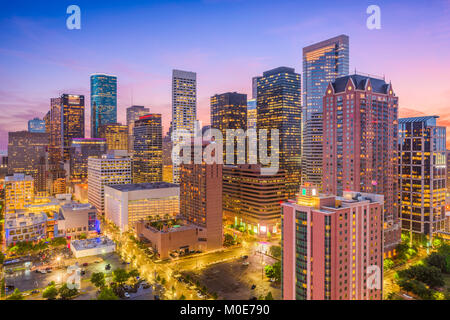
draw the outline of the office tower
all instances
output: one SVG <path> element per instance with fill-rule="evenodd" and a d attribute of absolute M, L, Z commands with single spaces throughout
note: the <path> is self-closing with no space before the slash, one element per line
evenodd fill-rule
<path fill-rule="evenodd" d="M 62 98 L 51 98 L 50 115 L 50 124 L 49 128 L 50 132 L 49 155 L 49 162 L 52 170 L 53 169 L 61 164 L 59 163 L 62 162 L 62 152 L 61 148 L 62 144 L 62 138 L 61 131 L 62 133 L 61 117 L 61 104 Z"/>
<path fill-rule="evenodd" d="M 256 99 L 252 99 L 247 101 L 247 129 L 257 129 L 257 103 Z"/>
<path fill-rule="evenodd" d="M 28 132 L 33 132 L 44 133 L 46 132 L 45 121 L 38 118 L 34 118 L 34 119 L 28 121 Z"/>
<path fill-rule="evenodd" d="M 11 176 L 7 176 L 5 179 L 5 211 L 6 215 L 13 213 L 17 210 L 23 209 L 27 206 L 33 204 L 34 200 L 34 195 L 35 191 L 34 186 L 34 180 L 31 176 L 20 173 L 16 173 Z"/>
<path fill-rule="evenodd" d="M 173 174 L 172 153 L 172 144 L 171 139 L 169 135 L 167 135 L 163 138 L 162 145 L 162 151 L 163 157 L 162 155 L 163 174 L 162 172 L 163 177 L 163 181 L 171 183 L 173 182 Z"/>
<path fill-rule="evenodd" d="M 127 156 L 127 152 L 115 150 L 98 158 L 92 157 L 88 158 L 88 199 L 89 203 L 95 206 L 98 213 L 103 215 L 105 213 L 104 190 L 105 186 L 126 184 L 131 183 L 132 179 L 131 170 L 131 158 Z"/>
<path fill-rule="evenodd" d="M 171 132 L 175 136 L 171 138 L 174 143 L 180 142 L 180 131 L 189 131 L 193 136 L 194 130 L 194 125 L 196 118 L 196 73 L 192 72 L 177 70 L 173 70 L 172 75 L 172 120 L 171 124 L 172 128 Z M 173 167 L 173 177 L 174 183 L 179 183 L 179 167 L 178 163 L 180 158 L 179 155 L 176 155 Z"/>
<path fill-rule="evenodd" d="M 126 109 L 126 118 L 128 129 L 128 151 L 131 155 L 133 151 L 133 136 L 134 122 L 140 118 L 140 117 L 145 115 L 149 113 L 149 108 L 145 108 L 144 106 L 132 106 Z"/>
<path fill-rule="evenodd" d="M 139 118 L 139 120 L 135 121 L 134 135 L 133 170 L 133 183 L 145 183 L 162 181 L 162 167 L 163 169 L 162 160 L 163 156 L 162 145 L 162 129 L 161 114 L 148 114 Z"/>
<path fill-rule="evenodd" d="M 236 130 L 240 129 L 246 132 L 247 128 L 247 96 L 248 95 L 234 92 L 230 92 L 222 94 L 217 94 L 211 97 L 210 101 L 211 111 L 211 128 L 221 131 L 223 138 L 223 163 L 231 165 L 237 164 L 241 156 L 243 163 L 246 163 L 246 149 L 238 151 L 238 146 L 241 145 L 246 148 L 246 137 L 241 135 L 232 141 L 233 149 L 233 158 L 232 162 L 228 163 L 226 150 L 227 130 Z"/>
<path fill-rule="evenodd" d="M 117 77 L 115 76 L 104 74 L 93 74 L 90 76 L 91 92 L 91 137 L 95 138 L 99 138 L 99 134 L 98 130 L 100 126 L 110 123 L 117 123 Z"/>
<path fill-rule="evenodd" d="M 45 171 L 45 163 L 47 156 L 47 150 L 49 142 L 49 134 L 45 133 L 22 131 L 17 132 L 8 132 L 8 174 L 20 173 L 32 176 L 34 180 L 36 191 L 45 191 L 47 188 Z"/>
<path fill-rule="evenodd" d="M 222 164 L 204 164 L 186 164 L 182 163 L 180 173 L 180 215 L 188 222 L 199 227 L 199 241 L 205 244 L 207 250 L 214 250 L 222 247 L 223 230 L 222 221 Z M 195 142 L 194 148 L 204 148 L 211 142 L 202 141 L 201 146 Z"/>
<path fill-rule="evenodd" d="M 286 178 L 286 198 L 293 198 L 298 190 L 300 184 L 301 166 L 301 130 L 300 126 L 301 122 L 301 82 L 300 75 L 296 73 L 293 68 L 284 67 L 280 67 L 275 69 L 264 72 L 262 77 L 258 78 L 257 107 L 257 130 L 268 129 L 268 147 L 271 151 L 270 137 L 270 130 L 275 129 L 279 129 L 279 168 L 285 170 Z"/>
<path fill-rule="evenodd" d="M 340 36 L 323 41 L 303 48 L 303 104 L 302 127 L 302 183 L 314 183 L 321 191 L 322 169 L 322 160 L 323 156 L 322 145 L 322 138 L 323 132 L 322 125 L 323 119 L 322 115 L 323 111 L 322 102 L 323 97 L 328 84 L 338 78 L 349 74 L 349 38 L 345 34 Z"/>
<path fill-rule="evenodd" d="M 50 134 L 51 122 L 51 110 L 49 110 L 46 114 L 43 119 L 45 127 L 45 132 Z"/>
<path fill-rule="evenodd" d="M 4 155 L 0 155 L 0 179 L 4 179 L 8 172 L 8 156 Z M 0 194 L 0 198 L 1 200 L 1 196 Z M 1 192 L 1 188 L 0 190 Z"/>
<path fill-rule="evenodd" d="M 106 124 L 99 127 L 99 138 L 105 139 L 108 150 L 128 150 L 128 129 L 127 125 L 123 125 L 119 123 L 115 123 L 113 124 Z"/>
<path fill-rule="evenodd" d="M 61 97 L 61 144 L 63 155 L 62 157 L 63 161 L 69 161 L 69 155 L 72 139 L 77 138 L 85 138 L 85 113 L 84 96 L 82 95 L 63 94 Z"/>
<path fill-rule="evenodd" d="M 448 150 L 446 151 L 447 167 L 447 189 L 448 197 L 450 197 L 450 150 Z"/>
<path fill-rule="evenodd" d="M 296 201 L 282 203 L 282 295 L 284 300 L 382 300 L 383 252 L 383 196 L 381 195 L 345 191 L 342 197 L 318 194 L 318 188 L 311 186 L 303 186 Z"/>
<path fill-rule="evenodd" d="M 88 171 L 88 157 L 100 157 L 107 152 L 107 144 L 105 139 L 95 138 L 76 138 L 72 140 L 70 152 L 70 181 L 72 184 L 83 183 L 87 183 Z"/>
<path fill-rule="evenodd" d="M 261 76 L 256 76 L 252 78 L 252 100 L 256 100 L 257 98 L 257 86 L 258 80 L 260 77 Z"/>
<path fill-rule="evenodd" d="M 280 203 L 284 200 L 284 174 L 282 170 L 273 175 L 261 175 L 261 167 L 257 165 L 244 164 L 235 166 L 223 165 L 223 183 L 222 187 L 223 199 L 222 207 L 224 216 L 227 220 L 227 222 L 261 236 L 266 236 L 280 233 Z"/>
<path fill-rule="evenodd" d="M 400 241 L 400 229 L 398 217 L 398 146 L 398 98 L 395 94 L 391 85 L 382 79 L 357 74 L 349 76 L 341 77 L 329 84 L 324 97 L 323 106 L 324 121 L 323 126 L 323 189 L 325 193 L 340 195 L 346 190 L 351 190 L 368 193 L 383 194 L 385 202 L 384 209 L 385 228 L 384 235 L 387 256 Z"/>
<path fill-rule="evenodd" d="M 175 218 L 179 215 L 179 194 L 180 190 L 178 185 L 165 182 L 154 182 L 152 183 L 131 184 L 119 185 L 105 186 L 105 198 L 106 220 L 111 221 L 123 231 L 126 231 L 135 229 L 135 224 L 140 220 L 155 220 Z"/>
<path fill-rule="evenodd" d="M 436 124 L 437 116 L 427 116 L 423 117 L 405 118 L 399 119 L 399 138 L 398 142 L 399 160 L 399 198 L 398 198 L 402 231 L 410 233 L 411 239 L 415 238 L 420 241 L 424 234 L 431 241 L 436 233 L 444 231 L 445 221 L 446 165 L 446 128 Z"/>

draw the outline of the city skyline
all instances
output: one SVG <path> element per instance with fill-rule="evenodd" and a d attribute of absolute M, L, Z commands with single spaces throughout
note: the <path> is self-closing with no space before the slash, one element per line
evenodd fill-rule
<path fill-rule="evenodd" d="M 143 105 L 162 115 L 165 134 L 168 130 L 171 117 L 171 71 L 176 68 L 196 72 L 198 79 L 197 116 L 205 125 L 209 123 L 209 98 L 215 94 L 229 91 L 241 92 L 251 96 L 252 78 L 267 70 L 284 65 L 302 71 L 302 48 L 343 33 L 350 37 L 350 75 L 355 71 L 373 74 L 385 73 L 387 81 L 395 82 L 396 92 L 400 97 L 399 117 L 433 114 L 439 115 L 438 125 L 450 126 L 450 94 L 444 72 L 449 66 L 449 22 L 450 5 L 444 1 L 434 1 L 435 6 L 399 1 L 393 4 L 383 1 L 379 2 L 382 12 L 382 30 L 368 30 L 365 24 L 367 3 L 330 5 L 320 1 L 314 4 L 284 3 L 275 6 L 269 1 L 254 6 L 254 1 L 239 2 L 214 1 L 175 3 L 160 3 L 135 1 L 134 5 L 122 4 L 94 4 L 80 0 L 82 15 L 82 30 L 67 30 L 65 26 L 65 5 L 9 4 L 0 15 L 0 27 L 7 32 L 1 34 L 2 106 L 5 111 L 0 121 L 0 150 L 6 150 L 8 131 L 26 130 L 28 120 L 44 116 L 50 105 L 50 98 L 68 92 L 86 96 L 85 106 L 90 106 L 89 74 L 103 72 L 118 76 L 118 122 L 125 123 L 126 108 L 134 104 Z M 177 34 L 179 27 L 192 18 L 192 35 Z M 238 55 L 235 50 L 226 49 L 227 43 L 232 40 L 243 46 Z M 356 17 L 337 25 L 331 22 L 343 15 Z M 232 26 L 223 23 L 230 13 L 237 22 Z M 270 26 L 263 23 L 267 14 L 273 17 Z M 114 21 L 109 29 L 101 26 L 107 20 Z M 86 109 L 85 124 L 90 123 L 90 110 Z M 211 19 L 210 29 L 201 27 Z M 143 19 L 143 15 L 154 15 L 154 19 Z M 86 137 L 90 136 L 89 128 L 86 124 Z M 254 10 L 251 18 L 248 14 L 250 9 Z"/>

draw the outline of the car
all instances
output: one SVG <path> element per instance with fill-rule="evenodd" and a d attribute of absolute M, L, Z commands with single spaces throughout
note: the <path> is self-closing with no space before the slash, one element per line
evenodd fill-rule
<path fill-rule="evenodd" d="M 124 297 L 127 299 L 131 298 L 130 294 L 128 292 L 124 292 Z"/>
<path fill-rule="evenodd" d="M 242 263 L 243 266 L 247 266 L 251 263 L 247 262 Z"/>
<path fill-rule="evenodd" d="M 251 287 L 251 290 L 253 290 L 257 287 L 256 286 L 254 283 Z"/>
<path fill-rule="evenodd" d="M 88 263 L 83 263 L 82 265 L 83 267 L 87 267 L 88 265 Z"/>
<path fill-rule="evenodd" d="M 273 282 L 277 281 L 275 280 L 277 279 L 272 278 L 268 281 Z"/>
<path fill-rule="evenodd" d="M 32 289 L 31 294 L 36 294 L 40 292 L 39 290 L 33 290 Z"/>
<path fill-rule="evenodd" d="M 13 285 L 7 285 L 6 288 L 7 291 L 13 291 L 15 288 L 15 286 Z"/>
<path fill-rule="evenodd" d="M 245 255 L 240 258 L 244 259 L 248 259 L 248 255 Z"/>
<path fill-rule="evenodd" d="M 110 270 L 111 269 L 111 265 L 109 264 L 108 263 L 105 267 L 105 270 Z"/>
<path fill-rule="evenodd" d="M 154 300 L 160 300 L 159 296 L 157 295 L 155 295 L 154 298 Z"/>
<path fill-rule="evenodd" d="M 148 284 L 143 284 L 142 287 L 144 289 L 149 289 L 151 286 Z"/>

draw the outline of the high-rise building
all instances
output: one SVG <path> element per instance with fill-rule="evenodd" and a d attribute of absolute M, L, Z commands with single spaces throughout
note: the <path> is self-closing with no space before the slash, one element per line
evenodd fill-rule
<path fill-rule="evenodd" d="M 175 144 L 180 138 L 180 131 L 190 132 L 193 137 L 194 132 L 194 126 L 196 119 L 196 91 L 197 84 L 196 77 L 196 73 L 192 72 L 177 70 L 173 70 L 172 75 L 172 134 L 174 135 L 172 140 Z M 178 163 L 179 155 L 175 157 L 176 162 L 173 166 L 173 177 L 174 183 L 179 183 L 179 167 Z"/>
<path fill-rule="evenodd" d="M 93 74 L 90 76 L 91 90 L 91 137 L 95 138 L 99 138 L 99 134 L 98 130 L 100 126 L 110 123 L 117 123 L 117 77 L 115 76 L 104 74 Z"/>
<path fill-rule="evenodd" d="M 406 118 L 399 119 L 399 138 L 398 142 L 399 160 L 399 203 L 402 231 L 410 233 L 411 239 L 416 236 L 420 241 L 422 235 L 429 237 L 430 242 L 436 233 L 445 229 L 445 204 L 446 182 L 446 128 L 442 126 L 437 126 L 436 120 L 439 116 L 426 116 L 422 117 Z"/>
<path fill-rule="evenodd" d="M 13 213 L 17 210 L 21 210 L 25 208 L 25 207 L 34 203 L 34 196 L 35 192 L 34 185 L 34 180 L 31 176 L 20 173 L 16 173 L 11 176 L 7 176 L 5 179 L 5 211 L 6 215 Z"/>
<path fill-rule="evenodd" d="M 284 67 L 280 67 L 275 69 L 264 72 L 262 77 L 258 78 L 257 107 L 257 130 L 268 129 L 268 136 L 271 137 L 271 130 L 276 128 L 279 132 L 279 167 L 285 171 L 286 177 L 286 199 L 294 197 L 300 185 L 301 165 L 301 82 L 300 75 L 292 68 Z M 270 138 L 268 138 L 268 146 L 271 151 Z"/>
<path fill-rule="evenodd" d="M 72 140 L 70 155 L 70 182 L 74 184 L 81 183 L 87 183 L 88 173 L 88 157 L 100 157 L 106 153 L 107 149 L 106 140 L 99 138 L 76 138 Z"/>
<path fill-rule="evenodd" d="M 139 118 L 139 120 L 135 121 L 134 132 L 134 139 L 133 143 L 134 147 L 133 158 L 133 183 L 145 183 L 162 181 L 162 167 L 163 169 L 162 161 L 163 157 L 162 144 L 162 129 L 161 114 L 148 114 Z"/>
<path fill-rule="evenodd" d="M 230 223 L 238 227 L 242 227 L 246 230 L 257 235 L 266 236 L 270 234 L 279 234 L 281 221 L 280 216 L 280 202 L 284 201 L 284 173 L 281 171 L 273 175 L 262 175 L 260 165 L 243 164 L 243 165 L 232 166 L 226 165 L 223 168 L 223 189 L 222 204 L 224 217 Z"/>
<path fill-rule="evenodd" d="M 317 187 L 303 186 L 296 201 L 282 203 L 282 295 L 284 300 L 382 300 L 383 255 L 383 195 L 378 195 L 345 191 L 342 197 L 319 194 Z"/>
<path fill-rule="evenodd" d="M 49 110 L 43 118 L 45 128 L 45 132 L 50 134 L 51 122 L 51 110 Z"/>
<path fill-rule="evenodd" d="M 28 131 L 31 132 L 35 132 L 44 133 L 46 132 L 45 121 L 38 118 L 34 118 L 34 119 L 28 121 Z"/>
<path fill-rule="evenodd" d="M 49 134 L 45 133 L 22 131 L 17 132 L 8 132 L 8 174 L 20 173 L 32 176 L 34 180 L 36 191 L 47 191 L 46 170 L 46 165 L 47 153 L 49 142 Z"/>
<path fill-rule="evenodd" d="M 99 127 L 99 138 L 105 139 L 108 150 L 128 150 L 128 129 L 127 125 L 123 125 L 119 123 L 115 123 L 113 124 L 105 124 Z"/>
<path fill-rule="evenodd" d="M 398 210 L 398 98 L 395 94 L 391 84 L 382 79 L 356 74 L 349 76 L 341 77 L 329 84 L 323 99 L 323 113 L 324 117 L 323 130 L 323 189 L 325 193 L 331 194 L 342 195 L 344 191 L 349 190 L 368 193 L 383 194 L 385 202 L 384 209 L 385 232 L 384 230 L 385 249 L 388 254 L 400 241 L 401 229 L 399 225 Z"/>
<path fill-rule="evenodd" d="M 95 206 L 99 214 L 105 214 L 104 186 L 128 184 L 132 182 L 131 165 L 131 159 L 126 151 L 121 151 L 115 150 L 98 158 L 92 157 L 88 158 L 88 199 L 91 204 Z"/>
<path fill-rule="evenodd" d="M 140 117 L 145 115 L 149 113 L 149 108 L 145 108 L 144 106 L 138 106 L 134 105 L 126 109 L 126 118 L 128 130 L 128 151 L 131 155 L 133 152 L 133 133 L 134 125 L 135 121 L 139 119 Z"/>
<path fill-rule="evenodd" d="M 349 74 L 349 37 L 345 35 L 341 35 L 303 48 L 303 104 L 302 127 L 302 183 L 313 183 L 321 189 L 322 169 L 322 138 L 323 132 L 322 125 L 323 119 L 322 112 L 323 114 L 322 100 L 328 84 L 338 78 Z"/>
<path fill-rule="evenodd" d="M 450 150 L 448 150 L 446 151 L 447 167 L 447 193 L 449 194 L 448 197 L 450 197 Z"/>
<path fill-rule="evenodd" d="M 242 145 L 246 147 L 246 140 L 245 136 L 239 135 L 233 142 L 233 161 L 229 163 L 227 160 L 226 144 L 227 135 L 225 130 L 236 130 L 241 129 L 245 132 L 247 129 L 247 96 L 248 95 L 234 92 L 230 92 L 226 93 L 213 95 L 210 100 L 211 106 L 211 128 L 221 131 L 223 138 L 223 163 L 231 165 L 237 164 L 241 156 L 242 160 L 242 163 L 246 163 L 246 154 L 245 149 L 238 153 L 238 144 Z"/>
<path fill-rule="evenodd" d="M 222 219 L 222 164 L 208 164 L 204 163 L 200 164 L 186 164 L 182 163 L 180 173 L 180 215 L 189 223 L 195 225 L 199 228 L 198 241 L 205 244 L 205 247 L 209 250 L 214 250 L 222 247 L 223 230 Z M 202 141 L 201 148 L 205 148 L 210 142 Z M 199 145 L 194 145 L 194 148 L 200 147 Z"/>
<path fill-rule="evenodd" d="M 61 164 L 62 160 L 62 152 L 61 148 L 62 144 L 62 138 L 61 111 L 62 107 L 61 103 L 62 99 L 60 98 L 51 98 L 50 113 L 50 125 L 48 130 L 50 131 L 49 156 L 49 162 L 52 170 L 53 169 Z"/>
<path fill-rule="evenodd" d="M 63 94 L 61 97 L 61 136 L 61 146 L 63 154 L 63 161 L 69 161 L 69 156 L 72 139 L 77 138 L 85 138 L 85 113 L 84 96 L 82 95 Z"/>
<path fill-rule="evenodd" d="M 256 100 L 257 98 L 257 86 L 258 80 L 260 77 L 261 76 L 256 76 L 252 78 L 252 100 Z"/>
<path fill-rule="evenodd" d="M 163 181 L 171 183 L 173 182 L 173 173 L 172 152 L 172 144 L 171 139 L 169 135 L 167 135 L 163 138 L 162 145 L 162 150 L 163 157 L 162 155 L 163 175 Z"/>
<path fill-rule="evenodd" d="M 251 99 L 247 101 L 247 128 L 250 129 L 257 129 L 257 103 L 256 99 Z"/>

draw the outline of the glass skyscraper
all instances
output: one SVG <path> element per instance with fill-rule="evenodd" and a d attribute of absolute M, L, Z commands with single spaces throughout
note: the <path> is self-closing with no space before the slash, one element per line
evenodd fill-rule
<path fill-rule="evenodd" d="M 323 111 L 322 102 L 325 91 L 329 83 L 339 77 L 348 75 L 349 71 L 349 38 L 345 35 L 341 35 L 303 48 L 303 100 L 302 145 L 302 183 L 311 183 L 321 189 L 323 151 L 322 150 L 323 131 L 322 124 L 323 119 L 322 115 Z"/>
<path fill-rule="evenodd" d="M 34 119 L 28 121 L 28 132 L 32 132 L 45 133 L 46 131 L 45 121 L 38 118 L 34 118 Z"/>
<path fill-rule="evenodd" d="M 98 138 L 99 134 L 98 130 L 101 125 L 112 123 L 117 123 L 117 77 L 115 76 L 103 74 L 94 74 L 90 76 L 91 84 L 91 137 Z"/>

